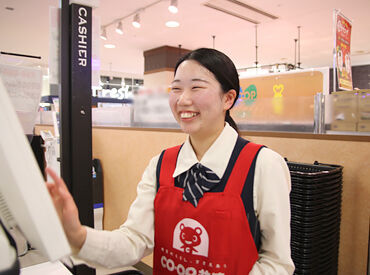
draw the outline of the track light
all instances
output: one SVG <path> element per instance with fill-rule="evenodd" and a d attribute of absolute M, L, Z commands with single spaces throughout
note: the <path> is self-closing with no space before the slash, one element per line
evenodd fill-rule
<path fill-rule="evenodd" d="M 119 22 L 118 23 L 116 28 L 116 32 L 121 35 L 123 34 L 123 30 L 122 23 L 121 21 Z"/>
<path fill-rule="evenodd" d="M 171 2 L 168 8 L 168 10 L 172 13 L 177 13 L 178 11 L 177 4 L 177 0 L 171 0 Z"/>
<path fill-rule="evenodd" d="M 104 47 L 107 48 L 112 49 L 116 47 L 114 44 L 105 44 Z"/>
<path fill-rule="evenodd" d="M 140 28 L 141 24 L 140 23 L 140 17 L 138 12 L 137 14 L 135 14 L 132 24 L 135 28 Z"/>
<path fill-rule="evenodd" d="M 167 27 L 174 28 L 179 26 L 179 22 L 175 21 L 167 21 L 165 24 Z"/>
<path fill-rule="evenodd" d="M 100 35 L 101 39 L 106 40 L 107 40 L 107 37 L 106 30 L 107 29 L 103 28 Z"/>

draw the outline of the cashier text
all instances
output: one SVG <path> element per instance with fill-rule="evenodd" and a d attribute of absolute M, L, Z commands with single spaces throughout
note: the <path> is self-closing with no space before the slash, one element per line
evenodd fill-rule
<path fill-rule="evenodd" d="M 78 59 L 78 65 L 81 66 L 86 67 L 87 65 L 87 17 L 88 13 L 86 9 L 82 7 L 78 10 L 79 17 L 78 30 Z"/>

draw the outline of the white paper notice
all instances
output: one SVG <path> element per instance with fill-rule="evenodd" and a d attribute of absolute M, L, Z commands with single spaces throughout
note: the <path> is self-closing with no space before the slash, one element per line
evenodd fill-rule
<path fill-rule="evenodd" d="M 25 134 L 32 134 L 39 106 L 42 88 L 42 73 L 41 69 L 27 68 L 0 64 L 0 76 L 9 95 L 12 101 L 14 108 L 16 111 L 23 128 Z"/>
<path fill-rule="evenodd" d="M 60 9 L 55 7 L 50 7 L 49 10 L 49 84 L 60 84 Z"/>

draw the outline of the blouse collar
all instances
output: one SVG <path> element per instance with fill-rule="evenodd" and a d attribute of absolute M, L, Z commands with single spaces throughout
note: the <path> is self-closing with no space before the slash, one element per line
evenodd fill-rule
<path fill-rule="evenodd" d="M 219 178 L 222 178 L 227 166 L 236 142 L 238 135 L 236 131 L 226 122 L 223 130 L 211 146 L 206 152 L 200 161 L 198 160 L 191 144 L 188 136 L 179 153 L 177 161 L 176 168 L 173 174 L 174 178 L 186 171 L 190 169 L 194 164 L 198 163 L 198 162 L 215 172 Z"/>

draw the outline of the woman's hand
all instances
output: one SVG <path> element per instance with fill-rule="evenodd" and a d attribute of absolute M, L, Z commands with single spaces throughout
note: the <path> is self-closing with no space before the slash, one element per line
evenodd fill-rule
<path fill-rule="evenodd" d="M 73 198 L 69 192 L 67 187 L 64 182 L 63 179 L 59 178 L 53 170 L 47 167 L 46 169 L 47 174 L 50 175 L 54 182 L 47 182 L 46 184 L 52 199 L 55 207 L 63 226 L 65 232 L 69 242 L 72 248 L 74 253 L 78 253 L 85 241 L 86 237 L 86 228 L 82 226 L 79 219 L 78 210 Z"/>

